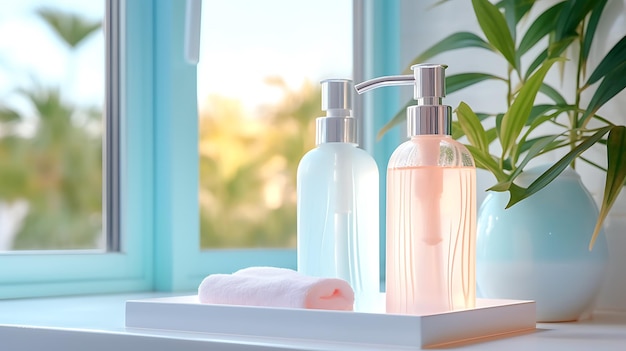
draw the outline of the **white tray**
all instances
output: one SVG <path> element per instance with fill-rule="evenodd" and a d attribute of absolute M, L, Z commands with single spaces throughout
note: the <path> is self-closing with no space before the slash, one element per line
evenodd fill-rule
<path fill-rule="evenodd" d="M 280 338 L 345 343 L 394 346 L 418 349 L 486 337 L 535 329 L 535 301 L 501 300 L 477 299 L 477 308 L 430 315 L 414 316 L 389 314 L 259 307 L 200 304 L 196 296 L 175 297 L 126 301 L 126 327 L 170 330 L 216 334 L 225 334 L 268 338 Z"/>

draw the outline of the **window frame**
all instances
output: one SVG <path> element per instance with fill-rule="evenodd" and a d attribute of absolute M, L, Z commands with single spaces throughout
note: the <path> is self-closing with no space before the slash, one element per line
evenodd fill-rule
<path fill-rule="evenodd" d="M 355 83 L 382 76 L 399 75 L 405 68 L 401 66 L 400 49 L 401 27 L 400 29 L 401 0 L 389 0 L 385 1 L 369 0 L 353 0 L 354 21 L 354 77 Z M 407 139 L 403 128 L 394 128 L 388 131 L 382 138 L 378 138 L 377 133 L 387 122 L 386 116 L 394 116 L 402 105 L 400 101 L 400 92 L 399 87 L 388 87 L 356 97 L 356 115 L 363 119 L 362 146 L 374 157 L 379 169 L 379 217 L 379 248 L 381 284 L 384 288 L 386 272 L 386 189 L 387 165 L 389 159 L 399 144 Z"/>
<path fill-rule="evenodd" d="M 160 190 L 155 193 L 155 286 L 157 290 L 171 291 L 197 289 L 198 284 L 206 275 L 214 273 L 230 273 L 249 266 L 275 266 L 296 269 L 296 249 L 227 249 L 201 250 L 200 245 L 198 188 L 198 131 L 197 76 L 196 65 L 186 61 L 184 56 L 185 2 L 173 0 L 159 2 L 159 6 L 155 7 L 156 37 L 161 39 L 155 42 L 155 72 L 160 72 L 155 77 L 155 137 L 158 141 L 155 147 L 155 188 Z"/>

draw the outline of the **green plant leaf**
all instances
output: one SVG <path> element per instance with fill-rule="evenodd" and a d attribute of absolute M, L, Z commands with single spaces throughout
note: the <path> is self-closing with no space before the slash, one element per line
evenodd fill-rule
<path fill-rule="evenodd" d="M 537 0 L 502 0 L 496 3 L 497 8 L 512 9 L 514 14 L 513 21 L 514 24 L 517 24 L 522 18 L 532 7 Z"/>
<path fill-rule="evenodd" d="M 535 45 L 548 34 L 554 30 L 554 26 L 558 17 L 559 12 L 561 11 L 565 3 L 561 2 L 548 9 L 539 16 L 531 25 L 526 32 L 521 41 L 518 48 L 518 55 L 520 57 Z"/>
<path fill-rule="evenodd" d="M 507 180 L 505 180 L 494 185 L 487 189 L 489 191 L 493 191 L 500 192 L 509 191 L 513 183 Z"/>
<path fill-rule="evenodd" d="M 492 46 L 496 48 L 515 69 L 519 69 L 519 65 L 516 59 L 514 41 L 503 14 L 499 10 L 499 9 L 488 0 L 472 0 L 473 8 L 480 26 L 488 41 Z"/>
<path fill-rule="evenodd" d="M 504 113 L 500 113 L 495 116 L 496 118 L 496 127 L 499 132 L 501 129 L 501 127 L 502 121 L 504 117 Z"/>
<path fill-rule="evenodd" d="M 524 133 L 520 139 L 513 147 L 510 154 L 509 158 L 512 164 L 517 164 L 517 161 L 521 154 L 528 151 L 537 140 L 543 138 L 544 136 L 539 138 L 533 139 L 527 141 L 527 139 L 533 131 L 535 129 L 547 121 L 553 119 L 558 116 L 561 112 L 558 108 L 557 112 L 549 115 L 541 114 L 537 116 L 533 116 L 533 111 L 531 111 L 531 115 L 526 123 L 529 127 Z M 550 110 L 555 107 L 551 106 Z"/>
<path fill-rule="evenodd" d="M 541 111 L 531 111 L 531 115 L 527 124 L 529 127 L 526 133 L 529 133 L 544 123 L 557 117 L 562 113 L 576 110 L 576 107 L 573 105 L 553 105 L 547 110 L 538 115 L 533 115 L 533 113 L 538 113 Z M 554 111 L 548 115 L 547 113 L 548 111 Z"/>
<path fill-rule="evenodd" d="M 520 144 L 520 154 L 521 154 L 529 150 L 534 144 L 535 143 L 540 140 L 544 136 L 540 137 L 539 137 L 527 140 Z M 560 147 L 563 143 L 562 141 L 558 140 L 557 140 L 545 147 L 543 151 L 541 152 L 542 154 L 549 150 L 551 150 L 557 147 Z"/>
<path fill-rule="evenodd" d="M 451 135 L 453 139 L 457 140 L 464 136 L 465 135 L 458 121 L 452 121 L 452 135 Z"/>
<path fill-rule="evenodd" d="M 589 12 L 599 5 L 599 1 L 581 0 L 570 0 L 566 1 L 563 9 L 560 13 L 556 23 L 555 34 L 555 41 L 560 41 L 566 37 L 573 36 L 578 36 L 577 29 Z"/>
<path fill-rule="evenodd" d="M 502 129 L 502 122 L 504 115 L 503 113 L 498 113 L 500 114 L 497 114 L 495 119 L 496 129 L 497 134 L 498 138 L 501 138 L 500 133 L 500 132 Z"/>
<path fill-rule="evenodd" d="M 560 114 L 566 111 L 573 109 L 575 107 L 567 105 L 560 107 L 556 107 L 552 105 L 537 105 L 531 110 L 531 114 L 527 122 L 528 128 L 517 144 L 513 149 L 511 153 L 512 154 L 511 158 L 513 162 L 516 162 L 520 155 L 529 150 L 532 145 L 536 142 L 538 138 L 527 140 L 527 139 L 533 131 L 544 123 L 555 118 Z M 545 113 L 552 110 L 556 111 L 548 115 Z"/>
<path fill-rule="evenodd" d="M 544 81 L 541 86 L 539 91 L 545 95 L 553 100 L 556 104 L 563 105 L 567 104 L 567 103 L 564 97 L 555 89 L 546 83 Z"/>
<path fill-rule="evenodd" d="M 497 182 L 506 179 L 506 174 L 504 174 L 493 157 L 488 153 L 486 153 L 475 147 L 471 145 L 466 145 L 466 146 L 472 155 L 475 161 L 477 167 L 490 171 L 496 178 Z"/>
<path fill-rule="evenodd" d="M 511 174 L 509 179 L 512 183 L 518 175 L 522 172 L 524 167 L 535 157 L 539 155 L 544 149 L 554 142 L 554 141 L 563 134 L 558 134 L 556 135 L 552 135 L 540 137 L 528 142 L 530 146 L 524 158 Z"/>
<path fill-rule="evenodd" d="M 597 66 L 585 84 L 581 89 L 584 89 L 589 86 L 593 84 L 601 79 L 606 76 L 618 67 L 618 66 L 626 61 L 626 37 L 625 35 L 619 42 L 618 41 Z"/>
<path fill-rule="evenodd" d="M 602 227 L 602 225 L 625 183 L 626 175 L 626 127 L 622 126 L 614 126 L 609 133 L 607 145 L 607 163 L 608 165 L 604 193 L 601 207 L 596 225 L 590 242 L 589 249 L 592 249 L 599 233 Z"/>
<path fill-rule="evenodd" d="M 535 0 L 503 0 L 495 4 L 497 7 L 504 9 L 505 18 L 509 29 L 514 39 L 516 38 L 516 29 L 517 25 L 523 16 L 531 9 L 534 4 Z"/>
<path fill-rule="evenodd" d="M 579 121 L 579 125 L 584 126 L 589 118 L 595 114 L 603 105 L 626 87 L 626 61 L 623 60 L 621 64 L 618 65 L 606 75 L 594 93 L 586 110 Z"/>
<path fill-rule="evenodd" d="M 588 137 L 581 143 L 571 150 L 547 170 L 525 189 L 512 183 L 509 189 L 510 194 L 510 198 L 506 208 L 509 208 L 524 199 L 534 194 L 545 187 L 553 180 L 575 159 L 583 152 L 600 140 L 605 134 L 611 130 L 612 126 L 608 126 L 598 130 L 592 135 Z"/>
<path fill-rule="evenodd" d="M 537 68 L 541 66 L 545 61 L 551 58 L 555 58 L 559 56 L 573 42 L 576 37 L 572 36 L 557 42 L 551 43 L 548 48 L 542 51 L 532 62 L 527 70 L 525 76 L 526 81 L 529 76 L 535 72 Z"/>
<path fill-rule="evenodd" d="M 475 34 L 470 32 L 458 32 L 452 34 L 438 42 L 413 59 L 405 71 L 405 74 L 411 73 L 410 66 L 417 64 L 422 63 L 439 54 L 449 51 L 460 49 L 473 47 L 486 49 L 494 52 L 494 48 L 484 40 Z"/>
<path fill-rule="evenodd" d="M 462 74 L 451 75 L 446 78 L 446 92 L 449 94 L 457 91 L 477 83 L 487 80 L 491 79 L 498 80 L 505 82 L 505 79 L 494 75 L 483 73 L 460 73 Z"/>
<path fill-rule="evenodd" d="M 536 96 L 543 81 L 548 71 L 554 63 L 561 59 L 552 59 L 545 62 L 528 80 L 522 87 L 510 108 L 503 117 L 500 129 L 500 137 L 503 149 L 502 151 L 503 159 L 510 152 L 512 148 L 528 119 Z"/>
<path fill-rule="evenodd" d="M 486 133 L 488 143 L 491 144 L 497 137 L 497 132 L 495 127 L 487 130 Z"/>
<path fill-rule="evenodd" d="M 557 57 L 561 55 L 578 37 L 574 35 L 570 36 L 568 36 L 558 41 L 556 41 L 550 44 L 548 50 L 548 59 Z"/>
<path fill-rule="evenodd" d="M 459 123 L 470 143 L 472 145 L 485 153 L 489 153 L 489 143 L 484 129 L 480 121 L 469 105 L 464 102 L 460 102 L 459 106 L 455 110 L 457 117 Z"/>
<path fill-rule="evenodd" d="M 527 153 L 525 157 L 520 164 L 513 169 L 513 171 L 506 180 L 499 183 L 487 189 L 500 192 L 509 190 L 513 185 L 515 180 L 522 172 L 525 166 L 535 157 L 544 151 L 548 147 L 556 143 L 555 141 L 560 135 L 548 135 L 550 136 L 545 136 L 534 139 L 528 142 Z"/>
<path fill-rule="evenodd" d="M 583 75 L 585 74 L 587 62 L 593 40 L 595 36 L 595 32 L 599 23 L 603 10 L 608 0 L 596 0 L 597 6 L 593 9 L 586 28 L 582 45 L 581 46 L 581 66 Z"/>
<path fill-rule="evenodd" d="M 482 121 L 489 117 L 493 116 L 492 115 L 485 113 L 476 112 L 476 114 L 480 121 Z"/>
<path fill-rule="evenodd" d="M 541 52 L 531 63 L 528 68 L 525 75 L 525 80 L 527 80 L 530 75 L 539 67 L 540 67 L 543 62 L 545 62 L 548 57 L 548 50 L 547 48 Z"/>
<path fill-rule="evenodd" d="M 516 11 L 515 0 L 504 0 L 496 4 L 497 7 L 503 9 L 506 22 L 509 30 L 514 41 L 514 43 L 517 36 L 517 28 Z"/>
<path fill-rule="evenodd" d="M 512 171 L 513 169 L 512 164 L 510 158 L 504 159 L 501 165 L 502 168 L 507 171 Z"/>
<path fill-rule="evenodd" d="M 532 107 L 529 117 L 526 123 L 526 125 L 530 125 L 541 116 L 545 115 L 546 113 L 547 112 L 554 108 L 554 105 L 546 104 L 539 104 L 541 105 L 536 105 Z"/>
<path fill-rule="evenodd" d="M 452 135 L 453 139 L 457 140 L 464 136 L 465 134 L 458 121 L 452 121 Z M 488 142 L 490 143 L 494 141 L 496 137 L 496 132 L 494 127 L 486 132 Z M 482 113 L 476 113 L 476 115 L 480 121 L 481 121 L 490 116 L 490 115 Z"/>

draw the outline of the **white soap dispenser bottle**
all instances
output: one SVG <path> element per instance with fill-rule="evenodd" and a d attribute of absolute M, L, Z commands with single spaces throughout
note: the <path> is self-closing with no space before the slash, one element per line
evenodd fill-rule
<path fill-rule="evenodd" d="M 352 115 L 352 104 L 353 88 L 352 81 L 343 79 L 322 80 L 322 108 L 328 116 L 316 118 L 316 148 L 310 151 L 302 158 L 297 171 L 297 263 L 298 271 L 306 275 L 341 278 L 347 281 L 355 291 L 355 311 L 365 311 L 372 307 L 379 294 L 380 287 L 379 266 L 379 177 L 377 164 L 367 152 L 357 147 L 357 121 Z"/>
<path fill-rule="evenodd" d="M 476 176 L 473 158 L 466 147 L 451 137 L 451 106 L 442 105 L 442 99 L 445 95 L 445 66 L 436 64 L 420 64 L 412 67 L 415 74 L 377 78 L 357 85 L 356 89 L 360 93 L 380 86 L 397 85 L 414 85 L 414 98 L 418 104 L 407 108 L 407 133 L 410 140 L 403 143 L 395 150 L 389 160 L 387 174 L 386 270 L 386 304 L 388 313 L 414 314 L 421 315 L 475 307 L 476 290 L 475 283 L 476 225 Z"/>

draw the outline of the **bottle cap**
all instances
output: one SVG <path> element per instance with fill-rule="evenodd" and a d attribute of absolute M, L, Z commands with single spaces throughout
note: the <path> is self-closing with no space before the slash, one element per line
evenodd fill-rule
<path fill-rule="evenodd" d="M 321 81 L 322 107 L 322 111 L 327 111 L 327 116 L 331 116 L 335 117 L 342 116 L 351 116 L 352 104 L 353 84 L 351 80 L 343 79 L 328 79 Z"/>
<path fill-rule="evenodd" d="M 352 116 L 352 107 L 353 85 L 352 80 L 342 79 L 329 79 L 321 82 L 322 98 L 322 110 L 327 112 L 326 117 L 320 117 L 316 119 L 316 144 L 328 143 L 330 142 L 357 143 L 357 130 L 356 121 Z"/>

